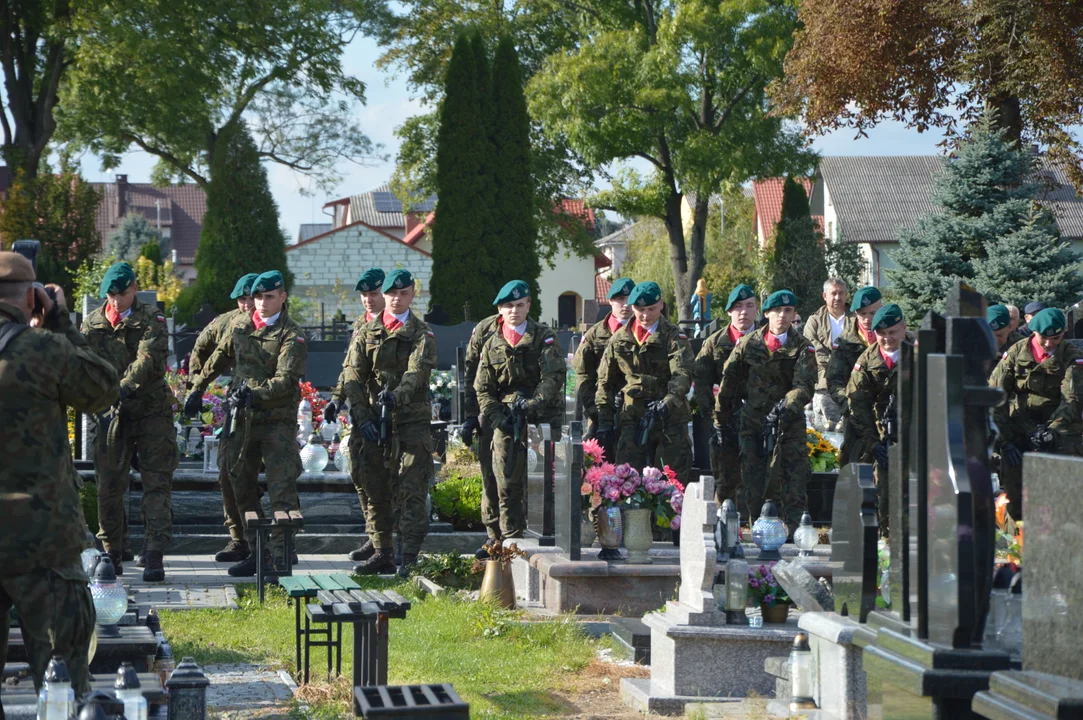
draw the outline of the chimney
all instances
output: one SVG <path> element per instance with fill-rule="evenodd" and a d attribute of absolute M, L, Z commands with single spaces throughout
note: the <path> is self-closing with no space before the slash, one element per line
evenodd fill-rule
<path fill-rule="evenodd" d="M 411 231 L 424 222 L 425 213 L 412 211 L 405 214 L 405 231 L 406 235 L 409 235 Z"/>
<path fill-rule="evenodd" d="M 126 174 L 117 174 L 115 177 L 115 182 L 117 194 L 117 218 L 120 219 L 126 214 L 127 208 L 127 200 L 126 195 L 127 191 L 128 179 Z"/>

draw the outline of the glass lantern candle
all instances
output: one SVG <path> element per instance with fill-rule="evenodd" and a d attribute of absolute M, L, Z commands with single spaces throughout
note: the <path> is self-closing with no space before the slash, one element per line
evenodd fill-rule
<path fill-rule="evenodd" d="M 67 667 L 61 656 L 55 654 L 48 665 L 44 678 L 43 686 L 38 697 L 38 703 L 37 716 L 38 720 L 68 720 L 75 715 L 75 694 Z"/>
<path fill-rule="evenodd" d="M 804 511 L 799 526 L 794 534 L 794 544 L 800 549 L 800 557 L 807 557 L 811 555 L 812 551 L 819 543 L 819 533 L 813 525 L 811 517 L 808 511 Z"/>
<path fill-rule="evenodd" d="M 748 625 L 748 620 L 745 612 L 748 594 L 748 563 L 744 559 L 730 558 L 726 564 L 726 592 L 725 599 L 726 621 L 728 625 Z"/>
<path fill-rule="evenodd" d="M 116 697 L 123 703 L 125 720 L 148 720 L 148 704 L 142 693 L 141 686 L 135 669 L 130 662 L 124 661 L 117 671 L 114 686 Z"/>
<path fill-rule="evenodd" d="M 786 526 L 778 517 L 777 509 L 773 501 L 767 500 L 762 507 L 760 516 L 753 525 L 752 532 L 752 539 L 760 550 L 758 561 L 776 561 L 782 559 L 779 550 L 785 542 L 788 534 Z"/>
<path fill-rule="evenodd" d="M 117 624 L 127 610 L 128 601 L 127 592 L 116 576 L 114 567 L 107 554 L 102 554 L 94 572 L 90 587 L 92 598 L 96 613 L 99 635 L 103 637 L 119 637 L 120 633 Z"/>
<path fill-rule="evenodd" d="M 298 428 L 298 439 L 299 443 L 303 443 L 305 439 L 313 432 L 312 408 L 308 400 L 302 399 L 299 404 L 297 416 Z"/>
<path fill-rule="evenodd" d="M 806 632 L 798 632 L 795 637 L 789 659 L 792 694 L 789 708 L 793 712 L 816 708 L 813 692 L 813 657 Z"/>
<path fill-rule="evenodd" d="M 340 444 L 338 451 L 335 454 L 334 461 L 335 467 L 341 472 L 348 474 L 351 472 L 351 462 L 348 447 L 348 442 L 344 442 Z"/>
<path fill-rule="evenodd" d="M 320 433 L 323 443 L 328 444 L 332 442 L 334 437 L 336 436 L 341 426 L 337 422 L 329 423 L 324 422 L 321 426 Z"/>
<path fill-rule="evenodd" d="M 307 444 L 300 450 L 300 457 L 304 471 L 308 473 L 322 473 L 328 462 L 329 457 L 327 449 L 323 447 L 319 435 L 313 432 L 309 435 Z"/>

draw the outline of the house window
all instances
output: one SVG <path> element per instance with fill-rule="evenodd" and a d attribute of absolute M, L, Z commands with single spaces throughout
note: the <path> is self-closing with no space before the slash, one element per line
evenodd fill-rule
<path fill-rule="evenodd" d="M 560 329 L 574 328 L 578 323 L 580 296 L 573 292 L 568 292 L 558 296 L 558 311 L 557 324 Z"/>
<path fill-rule="evenodd" d="M 834 240 L 833 226 L 833 222 L 827 222 L 827 238 Z"/>

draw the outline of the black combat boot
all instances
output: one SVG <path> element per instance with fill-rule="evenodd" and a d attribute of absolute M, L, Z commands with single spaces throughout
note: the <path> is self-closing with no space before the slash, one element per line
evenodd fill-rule
<path fill-rule="evenodd" d="M 404 579 L 409 577 L 414 566 L 416 566 L 418 561 L 418 553 L 404 553 L 398 567 L 397 575 Z"/>
<path fill-rule="evenodd" d="M 134 560 L 134 556 L 128 541 L 125 541 L 121 555 L 122 562 L 131 562 Z"/>
<path fill-rule="evenodd" d="M 353 570 L 354 574 L 363 575 L 395 574 L 397 568 L 394 559 L 394 555 L 392 550 L 384 548 L 382 549 L 376 549 L 373 555 L 366 561 L 354 566 Z"/>
<path fill-rule="evenodd" d="M 243 560 L 235 565 L 231 566 L 227 571 L 230 576 L 237 577 L 252 577 L 256 575 L 256 555 L 253 551 Z M 264 573 L 268 575 L 274 574 L 272 559 L 269 552 L 264 551 L 263 557 Z"/>
<path fill-rule="evenodd" d="M 123 557 L 121 551 L 109 551 L 108 555 L 114 566 L 115 573 L 118 577 L 123 575 Z"/>
<path fill-rule="evenodd" d="M 377 551 L 370 537 L 365 543 L 358 548 L 350 552 L 348 556 L 351 561 L 360 562 L 367 560 Z"/>
<path fill-rule="evenodd" d="M 165 574 L 163 562 L 163 553 L 160 551 L 151 551 L 149 550 L 144 553 L 145 563 L 143 574 L 143 580 L 146 582 L 159 582 L 165 580 Z"/>
<path fill-rule="evenodd" d="M 475 558 L 479 560 L 487 560 L 491 559 L 490 548 L 501 543 L 501 540 L 495 539 L 489 539 L 474 554 Z"/>
<path fill-rule="evenodd" d="M 239 562 L 247 558 L 251 551 L 247 542 L 243 539 L 237 540 L 231 538 L 226 547 L 215 555 L 215 562 L 224 563 L 228 562 L 233 563 Z"/>

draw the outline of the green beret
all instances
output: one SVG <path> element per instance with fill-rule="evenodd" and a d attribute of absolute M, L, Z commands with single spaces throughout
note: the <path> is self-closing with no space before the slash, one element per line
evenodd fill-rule
<path fill-rule="evenodd" d="M 643 307 L 653 305 L 661 300 L 662 296 L 660 288 L 658 284 L 652 281 L 646 281 L 636 285 L 629 296 L 628 302 L 633 305 Z"/>
<path fill-rule="evenodd" d="M 892 303 L 883 306 L 876 312 L 873 318 L 872 325 L 872 330 L 886 330 L 894 326 L 903 321 L 903 315 L 901 309 L 897 304 Z"/>
<path fill-rule="evenodd" d="M 370 292 L 381 288 L 385 278 L 383 270 L 379 268 L 370 268 L 361 275 L 355 286 L 355 291 L 362 292 Z"/>
<path fill-rule="evenodd" d="M 133 269 L 129 263 L 125 262 L 120 262 L 109 267 L 104 276 L 100 286 L 99 295 L 102 298 L 106 298 L 109 293 L 124 293 L 135 281 L 135 274 Z"/>
<path fill-rule="evenodd" d="M 510 302 L 514 302 L 520 299 L 530 297 L 530 288 L 523 280 L 512 280 L 507 283 L 501 288 L 493 302 L 494 306 Z"/>
<path fill-rule="evenodd" d="M 882 299 L 882 295 L 878 288 L 871 286 L 866 286 L 856 292 L 851 303 L 850 310 L 854 312 L 874 304 Z"/>
<path fill-rule="evenodd" d="M 1010 313 L 1006 306 L 1002 304 L 996 304 L 988 307 L 986 316 L 987 322 L 993 331 L 1001 330 L 1010 324 Z"/>
<path fill-rule="evenodd" d="M 794 293 L 787 289 L 776 291 L 769 295 L 763 306 L 763 310 L 766 311 L 777 307 L 792 306 L 796 307 L 798 300 Z"/>
<path fill-rule="evenodd" d="M 622 296 L 629 296 L 636 286 L 635 282 L 630 278 L 620 278 L 612 283 L 611 288 L 607 295 L 607 299 L 611 299 Z"/>
<path fill-rule="evenodd" d="M 1028 326 L 1033 332 L 1046 337 L 1056 336 L 1066 331 L 1066 316 L 1061 310 L 1053 308 L 1048 308 L 1040 311 L 1032 317 L 1028 324 Z"/>
<path fill-rule="evenodd" d="M 256 273 L 248 273 L 238 279 L 230 296 L 231 299 L 235 300 L 252 294 L 252 287 L 253 283 L 260 275 Z"/>
<path fill-rule="evenodd" d="M 280 271 L 275 270 L 262 273 L 253 281 L 252 290 L 252 294 L 271 291 L 277 289 L 284 289 L 284 278 Z"/>
<path fill-rule="evenodd" d="M 748 284 L 740 284 L 734 288 L 728 296 L 725 308 L 727 312 L 731 309 L 733 305 L 744 300 L 755 297 L 755 292 Z"/>
<path fill-rule="evenodd" d="M 414 286 L 414 279 L 411 273 L 405 269 L 401 268 L 393 271 L 387 276 L 382 285 L 382 292 L 387 293 L 394 289 L 401 289 Z"/>

